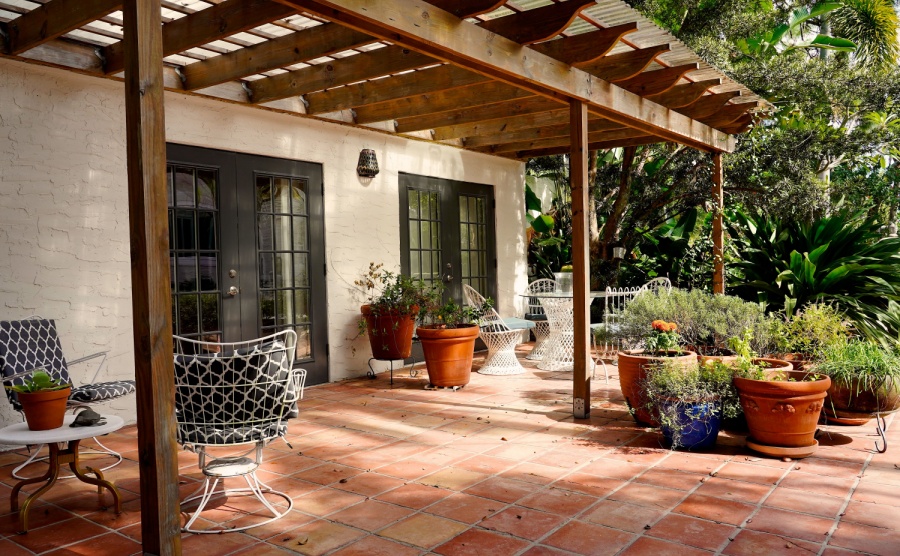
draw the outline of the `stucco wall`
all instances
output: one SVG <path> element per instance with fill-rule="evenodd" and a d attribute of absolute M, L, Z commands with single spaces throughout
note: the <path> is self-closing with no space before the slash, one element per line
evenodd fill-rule
<path fill-rule="evenodd" d="M 125 147 L 124 87 L 122 83 L 0 59 L 0 319 L 12 319 L 34 314 L 55 318 L 67 358 L 109 349 L 109 378 L 133 377 L 133 357 Z M 353 340 L 360 299 L 352 294 L 352 282 L 373 260 L 400 269 L 398 173 L 403 172 L 495 185 L 499 302 L 503 313 L 521 312 L 521 301 L 515 294 L 525 288 L 523 164 L 418 141 L 407 140 L 354 128 L 167 92 L 166 101 L 167 141 L 185 144 L 321 163 L 324 170 L 330 376 L 332 381 L 363 374 L 369 354 L 365 338 Z M 376 149 L 382 173 L 367 183 L 355 175 L 356 161 L 361 148 Z M 125 398 L 104 409 L 134 421 L 134 398 Z M 0 426 L 19 420 L 6 402 L 0 402 Z M 91 369 L 73 368 L 76 383 L 87 376 Z"/>

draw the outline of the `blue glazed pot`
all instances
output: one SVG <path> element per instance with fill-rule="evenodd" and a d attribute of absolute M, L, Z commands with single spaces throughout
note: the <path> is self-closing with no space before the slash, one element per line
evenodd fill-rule
<path fill-rule="evenodd" d="M 688 450 L 709 448 L 715 444 L 720 427 L 720 421 L 717 402 L 702 402 L 694 403 L 675 401 L 670 402 L 677 407 L 677 413 L 678 421 L 683 427 L 680 432 L 680 437 L 675 447 Z M 671 446 L 675 444 L 672 429 L 666 426 L 661 427 L 666 442 Z"/>

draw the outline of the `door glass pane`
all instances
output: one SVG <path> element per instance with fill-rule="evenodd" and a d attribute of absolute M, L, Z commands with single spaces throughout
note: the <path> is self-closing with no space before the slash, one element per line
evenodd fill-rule
<path fill-rule="evenodd" d="M 410 248 L 418 250 L 421 246 L 420 238 L 419 233 L 419 221 L 410 220 L 409 225 L 409 236 Z"/>
<path fill-rule="evenodd" d="M 259 287 L 264 289 L 274 287 L 275 266 L 273 253 L 260 253 L 259 258 Z"/>
<path fill-rule="evenodd" d="M 438 192 L 410 189 L 408 190 L 409 202 L 409 254 L 410 272 L 413 277 L 420 278 L 430 283 L 440 279 L 440 262 L 441 258 L 440 245 L 441 223 L 436 216 L 439 212 L 438 206 L 440 198 Z"/>
<path fill-rule="evenodd" d="M 198 212 L 198 248 L 201 250 L 215 250 L 217 241 L 216 224 L 216 213 L 206 211 Z"/>
<path fill-rule="evenodd" d="M 178 299 L 178 333 L 184 335 L 197 334 L 199 331 L 199 313 L 197 303 L 197 295 L 181 295 Z"/>
<path fill-rule="evenodd" d="M 196 208 L 195 195 L 195 183 L 194 179 L 195 173 L 195 169 L 187 167 L 177 167 L 175 170 L 175 189 L 176 193 L 175 206 L 192 208 Z"/>
<path fill-rule="evenodd" d="M 205 291 L 214 291 L 218 290 L 218 278 L 217 257 L 213 254 L 201 254 L 199 257 L 200 264 L 199 268 L 200 276 L 200 290 Z"/>
<path fill-rule="evenodd" d="M 289 216 L 282 216 L 276 215 L 274 218 L 274 229 L 275 251 L 282 251 L 291 250 L 292 243 L 291 232 L 291 220 Z"/>
<path fill-rule="evenodd" d="M 415 190 L 410 190 L 409 193 L 408 205 L 409 207 L 409 214 L 408 216 L 411 222 L 414 220 L 418 220 L 419 216 L 419 192 Z"/>
<path fill-rule="evenodd" d="M 191 210 L 177 210 L 175 214 L 176 221 L 175 230 L 175 235 L 176 239 L 175 246 L 176 250 L 194 250 L 196 245 L 195 240 L 196 229 L 195 222 L 196 213 Z"/>
<path fill-rule="evenodd" d="M 169 207 L 174 206 L 174 174 L 175 172 L 174 167 L 170 166 L 167 169 L 167 203 Z"/>
<path fill-rule="evenodd" d="M 295 330 L 297 334 L 296 359 L 300 360 L 309 358 L 312 356 L 310 326 L 296 326 Z"/>
<path fill-rule="evenodd" d="M 290 253 L 275 253 L 275 288 L 280 289 L 293 287 L 293 272 L 292 257 Z"/>
<path fill-rule="evenodd" d="M 257 212 L 262 213 L 272 213 L 272 190 L 271 186 L 272 178 L 265 176 L 257 176 L 256 181 L 256 190 Z"/>
<path fill-rule="evenodd" d="M 294 309 L 294 323 L 306 323 L 310 322 L 309 292 L 306 290 L 295 290 Z"/>
<path fill-rule="evenodd" d="M 182 292 L 194 292 L 198 291 L 197 284 L 197 259 L 195 254 L 178 254 L 176 264 L 177 291 Z"/>
<path fill-rule="evenodd" d="M 292 246 L 293 250 L 309 250 L 308 236 L 307 238 L 308 229 L 306 217 L 293 217 L 293 242 Z"/>
<path fill-rule="evenodd" d="M 258 246 L 261 251 L 270 251 L 274 250 L 273 235 L 273 219 L 272 215 L 266 214 L 259 214 L 257 218 L 257 230 Z"/>
<path fill-rule="evenodd" d="M 216 209 L 217 196 L 216 192 L 217 188 L 217 171 L 209 169 L 201 169 L 197 171 L 197 207 L 203 209 Z"/>
<path fill-rule="evenodd" d="M 293 258 L 294 262 L 294 271 L 293 276 L 297 287 L 309 288 L 309 255 L 306 253 L 295 253 Z"/>
<path fill-rule="evenodd" d="M 271 329 L 275 324 L 275 311 L 274 292 L 269 291 L 260 294 L 260 309 L 262 324 L 263 328 Z"/>
<path fill-rule="evenodd" d="M 220 312 L 219 305 L 219 296 L 215 294 L 201 294 L 201 325 L 203 333 L 215 332 L 221 329 L 219 316 Z"/>
<path fill-rule="evenodd" d="M 291 180 L 287 178 L 277 177 L 273 179 L 274 195 L 274 203 L 273 212 L 278 213 L 290 213 Z"/>
<path fill-rule="evenodd" d="M 308 213 L 307 202 L 307 192 L 308 182 L 305 180 L 298 180 L 294 179 L 292 183 L 292 201 L 291 205 L 293 214 L 304 215 Z"/>

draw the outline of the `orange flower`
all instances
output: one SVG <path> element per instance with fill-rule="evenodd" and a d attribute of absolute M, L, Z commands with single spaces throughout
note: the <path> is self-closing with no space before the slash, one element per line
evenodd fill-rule
<path fill-rule="evenodd" d="M 660 332 L 672 332 L 677 330 L 677 324 L 673 322 L 671 323 L 661 320 L 654 320 L 651 324 L 654 329 Z"/>

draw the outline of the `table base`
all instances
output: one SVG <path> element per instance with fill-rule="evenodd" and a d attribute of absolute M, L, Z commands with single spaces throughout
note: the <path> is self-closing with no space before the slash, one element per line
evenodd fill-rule
<path fill-rule="evenodd" d="M 18 520 L 19 532 L 24 533 L 28 532 L 28 513 L 33 502 L 52 487 L 59 477 L 60 471 L 63 465 L 68 464 L 74 475 L 78 480 L 98 487 L 98 495 L 102 493 L 103 488 L 108 488 L 114 497 L 116 514 L 121 514 L 121 502 L 119 492 L 113 484 L 104 479 L 101 471 L 88 467 L 83 472 L 79 467 L 79 460 L 78 447 L 81 439 L 68 441 L 66 448 L 60 448 L 57 442 L 48 443 L 50 453 L 48 459 L 49 467 L 43 476 L 21 480 L 13 487 L 11 495 L 11 511 L 19 513 Z M 20 509 L 18 503 L 18 495 L 23 486 L 47 481 L 46 483 L 26 498 Z M 96 478 L 89 477 L 85 472 L 94 474 Z"/>

